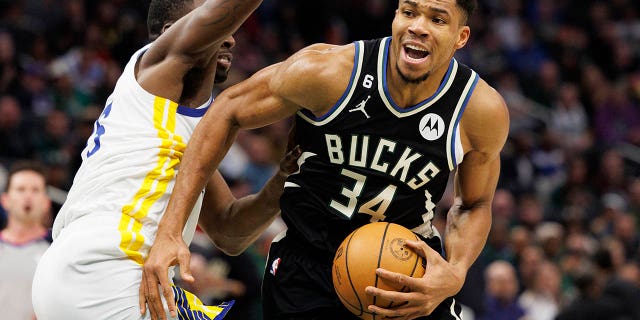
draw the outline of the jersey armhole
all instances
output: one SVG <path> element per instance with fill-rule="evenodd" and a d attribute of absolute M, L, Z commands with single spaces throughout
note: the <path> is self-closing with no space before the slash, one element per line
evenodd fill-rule
<path fill-rule="evenodd" d="M 327 113 L 317 118 L 311 111 L 304 109 L 297 112 L 300 117 L 306 121 L 317 126 L 323 125 L 334 119 L 348 103 L 355 90 L 356 86 L 354 84 L 360 77 L 362 66 L 364 42 L 362 41 L 358 41 L 354 42 L 355 47 L 354 63 L 349 82 L 347 87 L 340 98 Z"/>

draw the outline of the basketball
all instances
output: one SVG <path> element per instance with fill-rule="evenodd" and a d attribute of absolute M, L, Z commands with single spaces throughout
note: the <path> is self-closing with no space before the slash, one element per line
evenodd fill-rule
<path fill-rule="evenodd" d="M 367 310 L 368 305 L 375 305 L 385 308 L 396 306 L 402 302 L 393 302 L 366 294 L 364 289 L 368 286 L 374 286 L 383 290 L 402 291 L 407 291 L 407 287 L 397 287 L 376 275 L 375 270 L 381 268 L 415 277 L 423 277 L 425 270 L 425 260 L 405 245 L 405 240 L 420 240 L 411 230 L 397 224 L 384 222 L 378 222 L 365 225 L 357 229 L 347 236 L 337 250 L 333 261 L 332 274 L 334 288 L 341 301 L 349 311 L 362 319 L 375 320 L 377 316 Z"/>

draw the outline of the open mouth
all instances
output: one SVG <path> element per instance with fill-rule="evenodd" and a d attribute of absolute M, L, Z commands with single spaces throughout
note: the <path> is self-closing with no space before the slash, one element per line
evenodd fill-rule
<path fill-rule="evenodd" d="M 217 61 L 219 64 L 227 66 L 231 65 L 232 59 L 233 57 L 231 53 L 220 53 L 219 55 L 218 53 Z"/>
<path fill-rule="evenodd" d="M 406 44 L 404 45 L 403 46 L 404 52 L 405 57 L 411 62 L 421 62 L 429 56 L 430 52 L 424 48 L 414 45 L 410 44 Z"/>

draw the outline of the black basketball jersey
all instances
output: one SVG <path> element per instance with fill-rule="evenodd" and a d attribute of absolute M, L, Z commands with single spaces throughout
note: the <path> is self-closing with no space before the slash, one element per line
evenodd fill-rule
<path fill-rule="evenodd" d="M 398 223 L 428 238 L 435 234 L 431 226 L 435 205 L 440 199 L 447 185 L 449 174 L 461 160 L 463 155 L 459 132 L 459 122 L 479 77 L 474 71 L 452 59 L 446 74 L 434 95 L 414 106 L 402 108 L 395 104 L 389 93 L 386 80 L 389 48 L 391 37 L 381 39 L 355 42 L 354 66 L 348 86 L 343 95 L 327 114 L 317 117 L 306 110 L 298 112 L 295 119 L 295 143 L 300 145 L 303 152 L 298 173 L 289 176 L 281 200 L 282 216 L 288 227 L 287 236 L 299 239 L 300 244 L 332 254 L 347 235 L 358 227 L 370 222 L 383 221 Z"/>

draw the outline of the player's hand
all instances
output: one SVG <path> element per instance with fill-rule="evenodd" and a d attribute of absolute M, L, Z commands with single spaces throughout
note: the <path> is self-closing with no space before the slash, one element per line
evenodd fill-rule
<path fill-rule="evenodd" d="M 281 160 L 280 163 L 280 173 L 287 176 L 298 171 L 299 169 L 299 165 L 297 161 L 302 153 L 302 151 L 299 145 L 294 146 L 296 147 L 291 148 Z"/>
<path fill-rule="evenodd" d="M 171 266 L 178 264 L 179 266 L 182 279 L 191 283 L 195 280 L 190 273 L 190 251 L 180 235 L 176 236 L 159 231 L 143 267 L 142 279 L 140 289 L 140 299 L 139 297 L 141 315 L 146 313 L 147 306 L 152 320 L 166 320 L 166 313 L 162 301 L 161 293 L 167 303 L 168 309 L 172 318 L 177 316 L 176 307 L 171 284 L 168 275 L 168 271 Z"/>
<path fill-rule="evenodd" d="M 368 310 L 382 316 L 405 320 L 413 319 L 431 314 L 442 301 L 458 293 L 464 283 L 466 271 L 459 270 L 449 263 L 437 252 L 422 241 L 412 241 L 406 240 L 407 246 L 426 259 L 426 266 L 425 275 L 421 278 L 415 278 L 402 274 L 393 272 L 380 268 L 376 270 L 376 274 L 387 281 L 399 287 L 407 286 L 408 292 L 387 291 L 371 286 L 365 288 L 368 294 L 399 303 L 406 302 L 399 306 L 387 309 L 372 305 L 368 306 Z"/>

